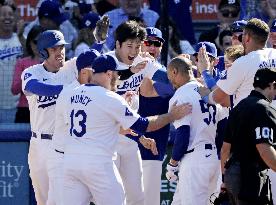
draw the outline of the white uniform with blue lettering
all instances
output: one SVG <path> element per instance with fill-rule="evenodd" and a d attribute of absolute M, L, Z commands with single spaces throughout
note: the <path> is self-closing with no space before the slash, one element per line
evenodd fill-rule
<path fill-rule="evenodd" d="M 28 82 L 33 79 L 49 84 L 54 85 L 63 85 L 68 84 L 75 80 L 77 75 L 77 71 L 75 63 L 76 58 L 66 62 L 64 66 L 56 73 L 48 72 L 42 64 L 35 65 L 28 68 L 22 73 L 22 91 L 26 94 L 29 106 L 30 112 L 30 117 L 31 129 L 33 133 L 30 143 L 29 153 L 28 160 L 32 182 L 34 189 L 37 202 L 40 205 L 45 205 L 48 197 L 49 182 L 47 170 L 47 159 L 50 152 L 50 145 L 51 141 L 50 139 L 54 132 L 55 121 L 54 121 L 56 101 L 59 95 L 56 95 L 51 97 L 39 96 L 29 92 L 25 91 L 25 87 Z"/>
<path fill-rule="evenodd" d="M 47 162 L 48 175 L 49 179 L 49 189 L 48 196 L 47 205 L 57 205 L 62 204 L 62 200 L 63 178 L 64 178 L 63 171 L 63 163 L 65 144 L 69 137 L 69 131 L 68 133 L 70 123 L 62 111 L 64 106 L 64 101 L 62 100 L 62 96 L 72 92 L 72 90 L 81 84 L 76 80 L 70 84 L 64 87 L 58 98 L 56 102 L 55 113 L 55 125 L 54 132 L 51 145 L 51 148 Z M 78 190 L 81 191 L 83 190 Z"/>
<path fill-rule="evenodd" d="M 96 205 L 120 205 L 124 204 L 124 194 L 120 176 L 112 159 L 119 136 L 118 134 L 120 125 L 126 129 L 133 125 L 138 120 L 139 115 L 131 110 L 124 99 L 119 95 L 100 86 L 92 85 L 82 85 L 72 91 L 70 95 L 62 96 L 63 104 L 62 108 L 65 116 L 67 114 L 67 121 L 70 121 L 70 127 L 68 131 L 70 135 L 65 147 L 64 167 L 65 171 L 64 186 L 64 205 L 77 205 L 88 204 L 92 194 Z M 80 188 L 84 191 L 79 192 Z"/>
<path fill-rule="evenodd" d="M 203 101 L 198 91 L 198 81 L 191 81 L 177 89 L 170 101 L 170 108 L 177 100 L 177 103 L 190 103 L 192 106 L 192 113 L 173 123 L 176 129 L 184 125 L 190 126 L 190 134 L 189 143 L 187 151 L 194 150 L 192 152 L 185 154 L 179 163 L 179 180 L 173 200 L 172 205 L 191 205 L 200 204 L 204 205 L 208 204 L 209 198 L 211 194 L 220 190 L 217 184 L 220 171 L 220 162 L 218 159 L 215 142 L 217 123 L 221 118 L 222 120 L 224 116 L 220 116 L 221 112 L 218 106 L 207 104 Z"/>
<path fill-rule="evenodd" d="M 144 190 L 142 178 L 142 161 L 138 145 L 135 141 L 121 135 L 120 134 L 119 141 L 116 147 L 115 159 L 115 163 L 118 169 L 122 179 L 126 195 L 126 205 L 139 205 L 144 204 Z M 126 80 L 121 81 L 117 87 L 117 94 L 123 95 L 127 91 L 134 91 L 138 92 L 143 79 L 146 77 L 151 79 L 156 71 L 161 68 L 161 65 L 157 63 L 153 60 L 148 58 L 144 58 L 137 56 L 134 60 L 132 65 L 136 65 L 144 60 L 148 60 L 146 67 L 139 72 L 134 74 Z M 131 108 L 138 111 L 139 105 L 139 95 L 137 94 L 132 100 Z M 130 67 L 120 61 L 118 66 L 123 67 Z M 113 51 L 106 53 L 116 58 L 114 50 Z"/>
<path fill-rule="evenodd" d="M 235 60 L 231 67 L 227 70 L 227 74 L 221 79 L 217 82 L 217 86 L 229 95 L 234 95 L 234 106 L 238 104 L 241 100 L 248 96 L 253 89 L 254 76 L 258 69 L 263 68 L 276 68 L 276 49 L 268 48 L 263 48 L 265 49 L 250 52 L 250 53 Z"/>

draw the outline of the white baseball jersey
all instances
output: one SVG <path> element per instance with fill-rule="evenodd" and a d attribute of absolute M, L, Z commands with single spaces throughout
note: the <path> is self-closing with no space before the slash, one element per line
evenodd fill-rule
<path fill-rule="evenodd" d="M 171 106 L 177 101 L 178 104 L 185 103 L 190 103 L 192 106 L 192 113 L 184 117 L 179 120 L 177 120 L 173 123 L 176 129 L 184 125 L 190 126 L 190 136 L 188 150 L 192 149 L 203 144 L 209 144 L 207 143 L 215 144 L 215 140 L 217 124 L 219 120 L 225 117 L 220 115 L 222 114 L 220 106 L 211 105 L 204 102 L 198 92 L 198 87 L 199 83 L 196 81 L 191 81 L 177 89 L 174 95 L 170 100 L 169 105 L 169 109 L 171 109 Z"/>
<path fill-rule="evenodd" d="M 119 95 L 100 86 L 92 85 L 81 85 L 73 90 L 70 94 L 68 94 L 63 98 L 65 102 L 63 109 L 64 115 L 66 115 L 70 122 L 70 129 L 68 130 L 70 137 L 66 144 L 65 149 L 65 154 L 81 154 L 91 158 L 95 157 L 98 160 L 101 156 L 101 160 L 106 159 L 111 160 L 118 137 L 119 127 L 120 125 L 125 129 L 133 125 L 138 120 L 139 115 L 131 110 L 126 101 Z"/>
<path fill-rule="evenodd" d="M 16 108 L 16 107 L 18 103 L 19 96 L 14 96 L 11 92 L 11 87 L 13 79 L 14 70 L 17 58 L 19 58 L 23 53 L 23 49 L 18 38 L 16 33 L 13 33 L 11 37 L 12 38 L 5 39 L 1 38 L 0 43 L 0 91 L 1 95 L 0 106 L 1 109 L 9 109 Z"/>
<path fill-rule="evenodd" d="M 65 140 L 69 138 L 69 124 L 70 122 L 66 115 L 65 117 L 64 115 L 63 108 L 66 107 L 66 103 L 63 97 L 64 96 L 66 96 L 66 94 L 71 93 L 73 89 L 81 85 L 80 84 L 76 79 L 75 81 L 74 81 L 70 84 L 63 88 L 63 89 L 58 98 L 56 102 L 55 113 L 55 127 L 53 136 L 52 141 L 52 147 L 57 150 L 61 152 L 64 152 Z"/>
<path fill-rule="evenodd" d="M 234 95 L 234 106 L 238 104 L 241 100 L 248 96 L 253 89 L 254 76 L 258 69 L 265 68 L 276 68 L 276 50 L 271 48 L 263 48 L 265 49 L 250 52 L 250 53 L 242 57 L 238 58 L 228 70 L 226 75 L 221 79 L 217 82 L 217 86 L 229 95 Z"/>
<path fill-rule="evenodd" d="M 53 85 L 64 85 L 68 84 L 72 82 L 77 79 L 76 59 L 75 58 L 65 62 L 65 64 L 59 71 L 55 73 L 49 72 L 44 68 L 43 64 L 34 65 L 28 68 L 23 72 L 21 76 L 22 82 L 22 91 L 26 94 L 30 110 L 30 114 L 31 130 L 36 133 L 43 134 L 53 134 L 54 130 L 54 118 L 55 106 L 58 95 L 50 96 L 52 97 L 40 96 L 25 91 L 25 87 L 27 83 L 31 80 L 38 80 L 38 81 Z"/>
<path fill-rule="evenodd" d="M 142 57 L 138 55 L 134 60 L 132 65 L 130 66 L 134 66 L 136 65 L 140 62 L 147 60 L 148 62 L 145 68 L 140 71 L 139 72 L 132 75 L 132 76 L 125 80 L 119 81 L 120 82 L 118 86 L 117 87 L 117 93 L 122 94 L 126 92 L 127 91 L 138 91 L 141 84 L 142 80 L 146 77 L 150 79 L 152 78 L 154 74 L 158 69 L 162 69 L 162 66 L 154 60 L 147 58 L 142 58 Z M 118 66 L 121 67 L 127 68 L 131 65 L 127 65 L 121 62 L 119 62 Z M 111 52 L 106 53 L 110 55 L 111 55 L 116 58 L 115 53 L 115 51 L 111 51 Z"/>

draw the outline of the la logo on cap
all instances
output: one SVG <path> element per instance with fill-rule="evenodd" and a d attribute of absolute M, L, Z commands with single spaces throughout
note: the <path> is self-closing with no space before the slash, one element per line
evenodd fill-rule
<path fill-rule="evenodd" d="M 228 4 L 235 4 L 236 1 L 234 0 L 228 0 Z"/>
<path fill-rule="evenodd" d="M 58 41 L 62 39 L 62 38 L 58 32 L 55 32 L 53 33 L 56 40 Z"/>
<path fill-rule="evenodd" d="M 150 34 L 155 35 L 156 35 L 156 30 L 154 28 L 150 28 Z"/>
<path fill-rule="evenodd" d="M 91 22 L 88 20 L 86 20 L 85 24 L 87 27 L 91 25 Z"/>

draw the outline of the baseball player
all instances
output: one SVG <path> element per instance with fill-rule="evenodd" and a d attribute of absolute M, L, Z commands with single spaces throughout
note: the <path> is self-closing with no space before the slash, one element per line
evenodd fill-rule
<path fill-rule="evenodd" d="M 276 68 L 276 64 L 275 61 L 276 57 L 276 53 L 275 49 L 269 48 L 265 48 L 269 33 L 269 28 L 267 24 L 259 19 L 253 18 L 248 21 L 247 25 L 245 25 L 242 40 L 245 53 L 246 55 L 236 60 L 228 70 L 224 78 L 219 80 L 217 83 L 217 87 L 214 91 L 209 94 L 209 103 L 218 103 L 224 106 L 230 106 L 229 95 L 235 95 L 233 100 L 234 106 L 241 100 L 249 95 L 250 91 L 253 90 L 253 82 L 254 76 L 257 70 L 261 68 L 267 67 L 272 68 Z"/>
<path fill-rule="evenodd" d="M 63 166 L 64 148 L 66 140 L 68 136 L 69 124 L 64 117 L 62 111 L 62 106 L 64 106 L 60 100 L 60 96 L 64 95 L 82 84 L 89 83 L 92 77 L 90 72 L 92 63 L 94 59 L 101 55 L 98 51 L 93 49 L 84 52 L 79 55 L 76 60 L 76 65 L 78 72 L 78 78 L 64 88 L 60 94 L 58 100 L 56 101 L 55 116 L 55 127 L 51 145 L 51 150 L 49 153 L 49 157 L 47 161 L 47 166 L 49 178 L 49 189 L 48 196 L 47 205 L 57 205 L 62 204 L 62 196 L 63 174 Z"/>
<path fill-rule="evenodd" d="M 21 76 L 22 80 L 22 91 L 26 94 L 30 111 L 30 118 L 32 134 L 29 151 L 28 160 L 30 171 L 30 175 L 34 189 L 37 202 L 40 205 L 45 205 L 48 197 L 48 177 L 46 165 L 46 161 L 49 151 L 49 145 L 50 145 L 54 129 L 54 124 L 53 115 L 57 98 L 63 88 L 63 84 L 68 84 L 76 79 L 75 59 L 65 62 L 65 50 L 64 46 L 66 43 L 61 32 L 54 30 L 48 30 L 41 34 L 38 39 L 38 48 L 41 56 L 44 60 L 43 63 L 32 66 L 24 71 Z"/>
<path fill-rule="evenodd" d="M 91 84 L 86 84 L 76 88 L 72 92 L 65 96 L 61 96 L 60 100 L 64 102 L 62 108 L 64 115 L 70 123 L 69 128 L 70 137 L 67 142 L 65 148 L 64 169 L 65 167 L 64 190 L 64 204 L 69 205 L 88 204 L 92 195 L 97 205 L 120 205 L 124 204 L 124 195 L 121 181 L 113 162 L 112 157 L 118 137 L 119 127 L 121 126 L 125 129 L 130 128 L 140 134 L 142 134 L 146 131 L 159 129 L 174 120 L 178 119 L 188 113 L 185 105 L 173 106 L 172 110 L 168 113 L 157 117 L 149 118 L 143 118 L 131 109 L 123 98 L 110 90 L 116 89 L 116 83 L 118 76 L 117 72 L 118 68 L 115 58 L 108 55 L 103 55 L 96 58 L 92 65 L 93 71 L 93 75 Z M 79 192 L 80 188 L 84 191 Z"/>
<path fill-rule="evenodd" d="M 122 74 L 120 78 L 119 84 L 117 87 L 117 93 L 121 95 L 128 91 L 133 91 L 138 92 L 140 86 L 143 79 L 146 77 L 150 79 L 161 78 L 162 80 L 162 76 L 167 76 L 166 71 L 160 69 L 161 65 L 150 58 L 145 58 L 140 55 L 141 45 L 146 36 L 146 30 L 134 21 L 128 21 L 118 26 L 115 32 L 116 47 L 114 51 L 107 53 L 117 58 L 119 62 L 119 66 L 123 69 L 128 69 L 124 71 L 120 71 Z M 127 205 L 137 205 L 144 204 L 144 190 L 142 180 L 142 166 L 140 153 L 136 142 L 125 137 L 120 137 L 116 150 L 116 165 L 122 178 L 126 195 L 126 201 Z M 132 108 L 136 110 L 138 109 L 138 95 L 132 98 Z"/>
<path fill-rule="evenodd" d="M 192 114 L 188 115 L 173 123 L 176 129 L 176 135 L 172 153 L 172 157 L 167 167 L 167 171 L 166 175 L 169 181 L 173 181 L 177 179 L 175 173 L 179 168 L 179 180 L 176 192 L 173 199 L 172 205 L 182 205 L 207 204 L 211 194 L 217 191 L 217 184 L 220 168 L 220 164 L 217 156 L 217 152 L 215 142 L 216 130 L 216 126 L 219 119 L 219 111 L 217 107 L 213 105 L 207 104 L 203 101 L 198 91 L 199 87 L 199 83 L 194 78 L 192 70 L 192 64 L 189 59 L 182 57 L 177 57 L 172 60 L 168 66 L 168 76 L 173 86 L 177 89 L 170 101 L 170 110 L 172 105 L 177 101 L 179 103 L 188 102 L 192 104 Z"/>
<path fill-rule="evenodd" d="M 158 151 L 158 155 L 154 155 L 148 150 L 138 144 L 142 159 L 143 181 L 144 186 L 145 200 L 144 205 L 160 205 L 161 176 L 162 172 L 162 164 L 166 150 L 169 135 L 170 125 L 166 126 L 153 132 L 147 132 L 145 135 L 150 138 L 155 139 Z M 161 97 L 156 94 L 153 89 L 153 83 L 149 78 L 144 78 L 140 87 L 139 92 L 139 108 L 138 112 L 141 116 L 145 117 L 154 115 L 159 114 L 167 113 L 169 105 L 169 100 L 172 95 L 163 96 Z M 142 51 L 150 53 L 154 58 L 157 64 L 159 58 L 164 41 L 162 36 L 162 32 L 158 29 L 153 27 L 146 27 L 147 37 L 142 46 Z"/>

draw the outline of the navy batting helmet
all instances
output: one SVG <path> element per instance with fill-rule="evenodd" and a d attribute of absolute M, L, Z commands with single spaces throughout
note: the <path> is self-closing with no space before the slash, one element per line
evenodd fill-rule
<path fill-rule="evenodd" d="M 64 37 L 62 33 L 60 31 L 56 30 L 47 30 L 40 34 L 37 41 L 37 47 L 40 54 L 42 58 L 46 59 L 49 57 L 48 53 L 46 49 L 49 48 L 55 47 L 56 46 L 68 44 L 64 39 Z"/>

